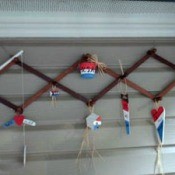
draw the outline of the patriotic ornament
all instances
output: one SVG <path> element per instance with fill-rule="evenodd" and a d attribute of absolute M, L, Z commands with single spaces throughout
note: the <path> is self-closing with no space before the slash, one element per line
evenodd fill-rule
<path fill-rule="evenodd" d="M 161 106 L 156 109 L 152 109 L 151 112 L 152 117 L 157 131 L 157 134 L 159 142 L 160 143 L 162 144 L 164 141 L 164 136 L 165 120 L 165 108 L 162 106 Z"/>
<path fill-rule="evenodd" d="M 81 62 L 80 65 L 80 73 L 82 78 L 85 79 L 93 79 L 95 75 L 96 69 L 96 65 L 97 67 L 96 63 L 91 62 L 87 61 L 83 62 Z"/>
<path fill-rule="evenodd" d="M 13 119 L 12 119 L 9 121 L 3 124 L 3 127 L 6 128 L 7 128 L 16 124 L 18 126 L 22 126 L 24 124 L 32 126 L 36 126 L 36 122 L 33 121 L 25 118 L 25 116 L 21 114 L 18 114 L 14 116 Z"/>
<path fill-rule="evenodd" d="M 87 127 L 91 129 L 91 130 L 95 130 L 99 129 L 99 128 L 102 124 L 102 117 L 94 113 L 91 113 L 86 119 L 86 121 Z"/>
<path fill-rule="evenodd" d="M 56 86 L 52 86 L 52 89 L 50 91 L 50 97 L 53 99 L 51 100 L 56 100 L 56 98 L 60 95 L 59 90 Z"/>
<path fill-rule="evenodd" d="M 129 105 L 129 101 L 128 94 L 121 94 L 121 102 L 123 114 L 124 119 L 125 123 L 126 133 L 129 135 L 131 131 L 130 126 L 130 120 Z"/>
<path fill-rule="evenodd" d="M 98 69 L 98 72 L 102 75 L 103 75 L 105 68 L 106 70 L 106 65 L 104 63 L 100 62 L 99 61 L 97 55 L 86 54 L 84 55 L 83 55 L 82 59 L 79 65 L 80 73 L 82 78 L 87 79 L 93 79 L 95 77 L 96 69 Z"/>

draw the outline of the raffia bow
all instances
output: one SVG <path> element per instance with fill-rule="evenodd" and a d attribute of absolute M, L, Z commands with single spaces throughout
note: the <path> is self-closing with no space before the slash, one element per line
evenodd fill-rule
<path fill-rule="evenodd" d="M 87 58 L 88 61 L 96 64 L 101 75 L 104 75 L 104 71 L 106 68 L 107 67 L 106 64 L 102 63 L 104 62 L 99 62 L 98 58 L 96 54 L 92 55 L 89 55 L 88 53 L 88 60 Z"/>

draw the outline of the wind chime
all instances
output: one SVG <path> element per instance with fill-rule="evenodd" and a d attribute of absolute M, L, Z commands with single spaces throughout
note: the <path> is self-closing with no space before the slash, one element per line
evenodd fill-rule
<path fill-rule="evenodd" d="M 5 128 L 10 128 L 8 127 L 15 125 L 24 127 L 23 128 L 23 147 L 24 145 L 23 152 L 23 164 L 25 167 L 26 163 L 26 157 L 27 147 L 26 142 L 25 129 L 25 125 L 34 126 L 36 126 L 36 122 L 33 121 L 26 118 L 23 114 L 23 107 L 18 107 L 20 108 L 17 108 L 16 112 L 13 118 L 10 120 L 6 122 L 2 125 Z M 23 63 L 23 51 L 21 51 L 18 53 L 2 65 L 1 64 L 0 70 L 1 70 L 10 63 L 17 57 L 20 57 Z M 23 81 L 24 83 L 23 70 L 23 66 L 22 68 L 22 73 L 21 71 L 22 79 L 22 91 L 23 96 L 22 98 L 24 104 L 24 85 Z"/>

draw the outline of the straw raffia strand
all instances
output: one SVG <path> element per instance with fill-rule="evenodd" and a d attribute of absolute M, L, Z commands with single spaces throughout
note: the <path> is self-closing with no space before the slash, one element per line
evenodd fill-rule
<path fill-rule="evenodd" d="M 88 57 L 88 61 L 92 62 L 96 64 L 101 75 L 105 74 L 104 73 L 104 69 L 108 68 L 107 67 L 106 64 L 102 63 L 104 62 L 99 62 L 97 55 L 93 54 L 95 55 L 90 55 L 92 56 Z"/>
<path fill-rule="evenodd" d="M 76 162 L 78 165 L 79 170 L 81 171 L 81 158 L 83 150 L 89 151 L 88 152 L 88 153 L 90 157 L 89 158 L 91 159 L 95 172 L 96 170 L 96 169 L 94 161 L 94 155 L 96 154 L 100 159 L 104 160 L 102 156 L 100 154 L 96 149 L 94 144 L 94 140 L 95 140 L 93 136 L 92 140 L 90 139 L 89 132 L 90 132 L 88 127 L 86 127 L 83 135 L 83 140 L 81 144 L 79 152 L 77 158 Z"/>

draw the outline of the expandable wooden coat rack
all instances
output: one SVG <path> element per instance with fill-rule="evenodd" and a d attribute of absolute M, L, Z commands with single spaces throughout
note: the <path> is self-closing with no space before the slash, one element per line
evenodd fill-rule
<path fill-rule="evenodd" d="M 15 64 L 21 67 L 27 71 L 33 74 L 46 81 L 48 84 L 46 85 L 29 98 L 20 106 L 18 106 L 14 104 L 6 99 L 2 97 L 0 97 L 0 102 L 5 105 L 12 109 L 16 112 L 21 113 L 23 113 L 24 109 L 34 102 L 35 101 L 43 94 L 50 89 L 52 85 L 56 86 L 60 89 L 66 92 L 75 98 L 80 100 L 84 102 L 86 105 L 90 105 L 92 106 L 108 92 L 121 81 L 124 83 L 126 82 L 128 86 L 140 92 L 140 93 L 154 101 L 158 101 L 162 99 L 162 97 L 166 95 L 174 86 L 175 88 L 175 80 L 168 85 L 159 93 L 155 95 L 140 86 L 126 78 L 142 64 L 149 59 L 152 58 L 168 66 L 172 69 L 175 70 L 175 64 L 174 64 L 163 58 L 157 54 L 156 53 L 156 49 L 151 49 L 145 55 L 129 68 L 125 71 L 123 75 L 117 73 L 108 67 L 104 69 L 104 72 L 113 77 L 115 80 L 108 85 L 108 86 L 103 89 L 96 95 L 92 98 L 88 99 L 80 94 L 63 85 L 58 82 L 61 80 L 66 76 L 76 70 L 80 63 L 83 58 L 83 60 L 87 59 L 86 55 L 83 55 L 81 59 L 77 61 L 72 65 L 60 74 L 54 79 L 51 78 L 30 66 L 20 61 L 20 60 L 17 55 L 13 60 L 9 62 L 1 69 L 0 70 L 0 74 L 1 74 L 7 70 Z M 123 80 L 125 77 L 126 81 Z"/>

